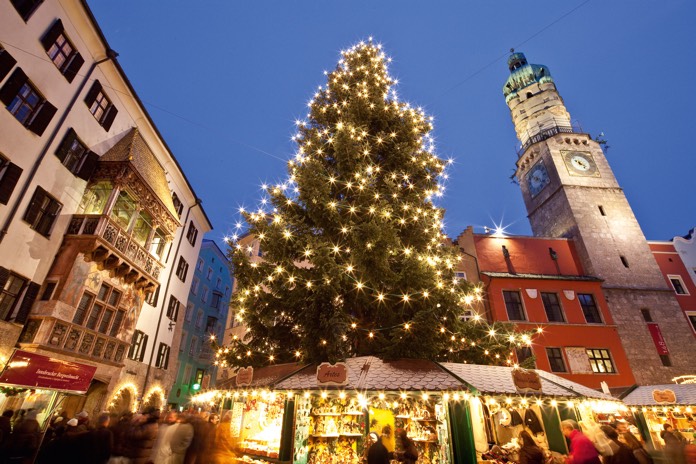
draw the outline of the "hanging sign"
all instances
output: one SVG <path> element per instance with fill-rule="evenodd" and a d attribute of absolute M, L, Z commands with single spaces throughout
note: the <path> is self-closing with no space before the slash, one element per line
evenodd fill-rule
<path fill-rule="evenodd" d="M 542 387 L 540 377 L 537 371 L 518 368 L 512 370 L 512 380 L 518 392 L 527 393 L 542 393 Z"/>
<path fill-rule="evenodd" d="M 53 358 L 30 352 L 16 350 L 12 355 L 0 377 L 0 383 L 13 385 L 22 387 L 52 389 L 67 391 L 84 394 L 88 389 L 97 368 L 89 365 Z"/>
<path fill-rule="evenodd" d="M 348 369 L 346 363 L 341 363 L 331 364 L 327 362 L 323 362 L 317 368 L 317 379 L 318 383 L 323 385 L 327 384 L 336 385 L 346 385 L 348 381 Z"/>
<path fill-rule="evenodd" d="M 666 343 L 662 335 L 658 323 L 647 323 L 648 328 L 651 335 L 657 351 L 658 355 L 668 355 L 669 353 Z"/>
<path fill-rule="evenodd" d="M 652 391 L 652 395 L 655 402 L 659 404 L 670 403 L 676 403 L 676 395 L 674 391 L 670 389 L 660 390 L 656 389 Z"/>
<path fill-rule="evenodd" d="M 240 368 L 237 373 L 235 380 L 237 386 L 247 386 L 251 384 L 253 379 L 253 368 L 254 367 L 250 366 L 245 368 Z"/>

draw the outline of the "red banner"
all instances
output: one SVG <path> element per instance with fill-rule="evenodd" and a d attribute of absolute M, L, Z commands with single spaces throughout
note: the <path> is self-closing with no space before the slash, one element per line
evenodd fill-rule
<path fill-rule="evenodd" d="M 668 355 L 669 353 L 666 343 L 662 335 L 658 323 L 648 323 L 647 325 L 654 342 L 657 351 L 659 355 Z"/>
<path fill-rule="evenodd" d="M 96 371 L 97 367 L 74 362 L 62 360 L 16 349 L 0 376 L 0 383 L 29 388 L 53 389 L 81 393 L 86 393 Z"/>

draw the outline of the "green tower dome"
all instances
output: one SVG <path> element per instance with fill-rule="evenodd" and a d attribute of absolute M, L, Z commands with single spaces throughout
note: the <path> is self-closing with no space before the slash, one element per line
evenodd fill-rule
<path fill-rule="evenodd" d="M 529 64 L 524 54 L 517 52 L 513 52 L 508 59 L 508 66 L 511 73 L 502 89 L 507 102 L 516 96 L 519 91 L 532 84 L 539 83 L 553 82 L 549 69 L 543 65 Z"/>

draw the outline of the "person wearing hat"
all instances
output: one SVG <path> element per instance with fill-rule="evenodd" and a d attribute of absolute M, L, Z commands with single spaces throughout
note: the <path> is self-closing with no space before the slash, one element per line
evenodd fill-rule
<path fill-rule="evenodd" d="M 397 432 L 397 437 L 400 439 L 402 450 L 404 450 L 396 455 L 397 460 L 406 464 L 416 464 L 419 456 L 418 450 L 414 442 L 408 437 L 405 429 L 399 429 Z"/>
<path fill-rule="evenodd" d="M 387 449 L 376 432 L 371 432 L 369 436 L 371 444 L 368 452 L 367 459 L 367 464 L 389 464 L 390 460 L 391 454 Z"/>
<path fill-rule="evenodd" d="M 685 464 L 684 448 L 686 443 L 686 441 L 682 435 L 677 431 L 675 431 L 671 424 L 665 423 L 663 426 L 663 430 L 660 435 L 665 444 L 665 456 L 670 464 Z"/>

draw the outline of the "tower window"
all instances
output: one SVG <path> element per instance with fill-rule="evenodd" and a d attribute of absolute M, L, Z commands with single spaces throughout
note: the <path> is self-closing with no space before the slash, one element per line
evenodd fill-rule
<path fill-rule="evenodd" d="M 533 95 L 531 92 L 527 92 L 526 94 L 526 98 L 530 98 L 534 96 Z"/>
<path fill-rule="evenodd" d="M 621 261 L 625 268 L 629 268 L 629 265 L 627 260 L 626 257 L 622 256 L 620 256 Z"/>
<path fill-rule="evenodd" d="M 668 279 L 673 287 L 676 294 L 683 295 L 689 295 L 689 292 L 687 291 L 683 281 L 679 275 L 668 275 Z"/>
<path fill-rule="evenodd" d="M 606 216 L 606 213 L 603 207 L 604 206 L 599 205 L 598 207 L 601 215 L 604 216 Z"/>
<path fill-rule="evenodd" d="M 649 309 L 641 309 L 640 311 L 645 322 L 653 322 Z"/>

